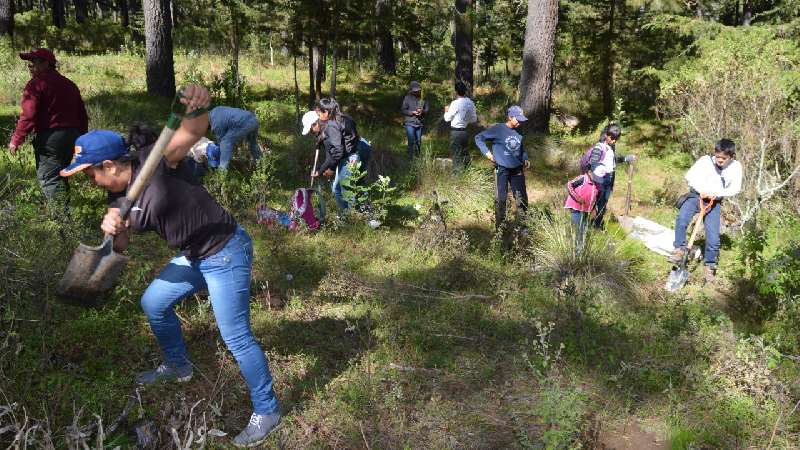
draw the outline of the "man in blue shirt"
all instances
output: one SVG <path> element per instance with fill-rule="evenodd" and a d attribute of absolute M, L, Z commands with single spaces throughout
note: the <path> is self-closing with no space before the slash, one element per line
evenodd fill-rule
<path fill-rule="evenodd" d="M 523 122 L 527 120 L 521 108 L 515 105 L 510 107 L 507 111 L 507 121 L 503 123 L 497 123 L 475 136 L 476 144 L 482 153 L 491 161 L 495 163 L 496 185 L 495 212 L 495 224 L 497 229 L 504 222 L 506 211 L 506 201 L 509 183 L 516 203 L 522 212 L 527 211 L 528 202 L 524 174 L 524 169 L 530 166 L 527 154 L 524 150 L 522 145 L 523 137 L 515 130 Z M 486 141 L 491 141 L 491 151 L 487 146 Z"/>
<path fill-rule="evenodd" d="M 262 151 L 257 142 L 259 123 L 254 113 L 241 109 L 223 106 L 219 106 L 212 109 L 209 113 L 210 127 L 219 145 L 219 162 L 211 158 L 215 153 L 209 153 L 209 162 L 212 167 L 218 166 L 220 170 L 227 170 L 235 148 L 240 142 L 246 139 L 248 144 L 251 155 L 254 161 L 261 157 Z"/>

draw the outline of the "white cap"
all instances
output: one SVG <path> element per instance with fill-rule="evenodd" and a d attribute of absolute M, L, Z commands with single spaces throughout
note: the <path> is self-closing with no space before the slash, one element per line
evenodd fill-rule
<path fill-rule="evenodd" d="M 302 118 L 302 124 L 303 126 L 302 131 L 302 135 L 307 135 L 310 130 L 312 125 L 318 121 L 319 119 L 317 112 L 312 110 L 305 113 Z"/>

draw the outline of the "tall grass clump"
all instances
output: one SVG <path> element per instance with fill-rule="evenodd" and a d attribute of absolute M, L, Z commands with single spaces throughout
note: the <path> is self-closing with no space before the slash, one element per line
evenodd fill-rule
<path fill-rule="evenodd" d="M 528 250 L 533 259 L 534 269 L 538 272 L 548 275 L 557 287 L 566 281 L 574 284 L 577 289 L 588 288 L 598 288 L 629 298 L 638 298 L 637 275 L 634 267 L 613 241 L 612 236 L 592 229 L 587 230 L 582 248 L 577 245 L 577 231 L 566 215 L 558 214 L 553 216 L 530 217 L 528 225 L 533 238 L 529 244 Z"/>
<path fill-rule="evenodd" d="M 427 192 L 436 191 L 439 197 L 447 200 L 448 206 L 454 211 L 469 215 L 484 211 L 488 208 L 492 208 L 494 195 L 494 184 L 491 168 L 473 163 L 460 173 L 454 174 L 449 160 L 438 158 L 434 158 L 430 152 L 424 151 L 422 156 L 415 160 L 415 169 L 417 181 L 417 189 Z"/>

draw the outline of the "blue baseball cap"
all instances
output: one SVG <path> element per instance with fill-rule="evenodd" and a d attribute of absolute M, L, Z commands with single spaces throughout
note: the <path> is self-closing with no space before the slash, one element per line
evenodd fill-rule
<path fill-rule="evenodd" d="M 221 153 L 219 148 L 214 142 L 209 142 L 209 143 L 206 149 L 206 154 L 209 166 L 213 168 L 217 168 L 219 166 L 221 158 Z"/>
<path fill-rule="evenodd" d="M 58 173 L 63 177 L 68 177 L 85 169 L 90 166 L 101 163 L 106 160 L 116 160 L 128 153 L 122 137 L 118 133 L 107 130 L 93 130 L 77 138 L 75 143 L 72 163 Z"/>
<path fill-rule="evenodd" d="M 524 122 L 528 120 L 524 115 L 521 107 L 516 105 L 512 105 L 514 106 L 509 107 L 507 111 L 507 117 L 511 117 L 515 118 L 518 122 Z"/>

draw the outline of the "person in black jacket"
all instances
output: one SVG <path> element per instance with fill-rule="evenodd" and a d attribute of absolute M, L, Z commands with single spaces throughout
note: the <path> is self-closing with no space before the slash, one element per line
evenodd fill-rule
<path fill-rule="evenodd" d="M 410 83 L 408 93 L 404 96 L 401 108 L 401 112 L 404 117 L 404 126 L 406 131 L 408 146 L 407 150 L 409 159 L 420 155 L 421 149 L 421 138 L 423 130 L 423 119 L 429 108 L 428 103 L 421 99 L 421 86 L 416 80 Z"/>
<path fill-rule="evenodd" d="M 313 174 L 314 178 L 321 174 L 326 177 L 334 176 L 332 188 L 339 210 L 344 211 L 355 205 L 358 199 L 348 188 L 353 171 L 357 168 L 365 172 L 371 153 L 371 147 L 367 141 L 359 136 L 355 121 L 348 115 L 342 113 L 337 102 L 333 99 L 323 98 L 318 101 L 315 111 L 308 111 L 303 118 L 303 127 L 302 134 L 314 133 L 317 137 L 317 144 L 323 151 L 325 158 L 319 167 Z M 366 181 L 362 177 L 357 183 L 362 183 Z"/>

